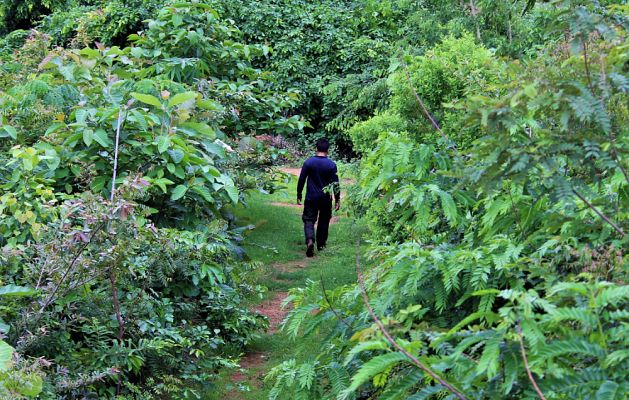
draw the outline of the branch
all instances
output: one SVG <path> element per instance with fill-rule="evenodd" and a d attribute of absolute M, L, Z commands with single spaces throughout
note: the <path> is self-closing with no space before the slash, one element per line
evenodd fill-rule
<path fill-rule="evenodd" d="M 586 40 L 582 37 L 582 42 L 584 61 L 584 66 L 588 83 L 588 86 L 593 96 L 594 96 L 594 88 L 592 82 L 591 75 L 589 67 L 588 55 L 587 44 Z"/>
<path fill-rule="evenodd" d="M 446 141 L 450 141 L 448 137 L 443 131 L 440 127 L 427 108 L 424 103 L 419 96 L 414 86 L 413 86 L 407 66 L 402 57 L 400 57 L 401 64 L 403 68 L 406 78 L 413 93 L 417 101 L 421 107 L 425 115 L 430 121 L 433 126 L 440 134 Z"/>
<path fill-rule="evenodd" d="M 78 260 L 80 256 L 91 242 L 96 234 L 105 226 L 105 222 L 102 222 L 91 234 L 88 240 L 84 242 L 77 253 L 76 253 L 68 267 L 62 276 L 60 281 L 53 291 L 44 303 L 39 312 L 41 314 L 44 310 L 54 299 L 54 297 L 61 286 L 70 272 L 74 267 Z"/>
<path fill-rule="evenodd" d="M 602 219 L 615 229 L 624 239 L 626 233 L 616 224 L 604 214 L 600 211 L 586 199 L 578 192 L 573 188 L 572 190 L 575 195 L 581 200 L 591 209 Z"/>
<path fill-rule="evenodd" d="M 329 307 L 332 312 L 340 322 L 341 322 L 347 327 L 351 330 L 353 328 L 333 307 L 327 295 L 323 279 L 323 277 L 321 274 L 320 281 L 324 298 Z"/>
<path fill-rule="evenodd" d="M 518 335 L 520 348 L 524 363 L 525 368 L 529 379 L 538 395 L 542 400 L 546 400 L 545 396 L 537 384 L 529 367 L 528 360 L 525 349 L 523 337 L 520 325 L 520 322 L 517 323 L 516 330 Z"/>
<path fill-rule="evenodd" d="M 459 400 L 468 400 L 461 392 L 438 375 L 431 369 L 420 361 L 395 341 L 382 322 L 375 313 L 369 302 L 369 298 L 366 291 L 364 283 L 364 279 L 360 265 L 360 253 L 359 249 L 360 243 L 360 238 L 357 242 L 356 263 L 356 268 L 360 291 L 361 291 L 363 301 L 372 319 L 376 324 L 388 342 L 411 361 L 415 365 L 441 384 L 444 387 L 456 396 Z"/>
<path fill-rule="evenodd" d="M 114 161 L 112 183 L 110 198 L 110 201 L 113 202 L 115 193 L 115 183 L 117 175 L 118 156 L 119 146 L 119 141 L 121 128 L 123 120 L 123 108 L 124 107 L 120 106 L 119 111 L 116 132 L 115 142 L 114 157 Z"/>

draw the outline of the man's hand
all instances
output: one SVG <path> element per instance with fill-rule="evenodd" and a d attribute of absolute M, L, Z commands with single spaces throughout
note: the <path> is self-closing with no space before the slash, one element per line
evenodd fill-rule
<path fill-rule="evenodd" d="M 297 205 L 302 205 L 302 200 L 299 198 L 297 198 Z"/>
<path fill-rule="evenodd" d="M 339 211 L 340 207 L 340 201 L 336 201 L 338 202 L 335 202 L 335 211 Z"/>

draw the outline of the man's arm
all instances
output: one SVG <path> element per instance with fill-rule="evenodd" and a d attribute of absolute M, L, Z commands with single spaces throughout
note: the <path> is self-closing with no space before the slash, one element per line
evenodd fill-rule
<path fill-rule="evenodd" d="M 297 204 L 301 204 L 302 196 L 303 189 L 306 181 L 307 175 L 307 167 L 306 163 L 304 163 L 301 169 L 300 174 L 298 181 L 297 188 Z"/>
<path fill-rule="evenodd" d="M 335 209 L 337 212 L 340 208 L 340 183 L 339 179 L 336 165 L 335 165 L 333 170 L 333 174 L 332 178 L 334 195 L 335 199 Z"/>

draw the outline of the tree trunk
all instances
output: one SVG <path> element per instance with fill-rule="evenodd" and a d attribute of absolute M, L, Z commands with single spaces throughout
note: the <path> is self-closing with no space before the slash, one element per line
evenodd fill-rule
<path fill-rule="evenodd" d="M 474 19 L 476 28 L 476 35 L 478 40 L 481 41 L 481 35 L 479 23 L 478 18 L 479 11 L 475 4 L 474 0 L 470 0 L 469 5 L 471 14 Z"/>

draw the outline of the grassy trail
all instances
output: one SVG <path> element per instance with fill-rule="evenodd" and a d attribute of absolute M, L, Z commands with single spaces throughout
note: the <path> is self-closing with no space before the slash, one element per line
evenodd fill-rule
<path fill-rule="evenodd" d="M 318 352 L 319 343 L 314 337 L 291 339 L 279 329 L 287 310 L 282 308 L 282 302 L 291 288 L 304 287 L 308 280 L 323 281 L 327 290 L 355 282 L 355 237 L 357 230 L 351 219 L 343 215 L 342 211 L 333 217 L 327 249 L 311 258 L 306 258 L 301 217 L 302 208 L 295 205 L 296 191 L 296 178 L 292 175 L 286 190 L 271 195 L 253 194 L 248 198 L 248 206 L 234 210 L 240 225 L 252 225 L 256 227 L 246 238 L 244 248 L 253 260 L 261 262 L 264 266 L 258 275 L 258 283 L 267 287 L 268 292 L 262 301 L 252 305 L 253 309 L 269 317 L 271 328 L 251 344 L 245 351 L 239 371 L 225 371 L 221 377 L 217 389 L 208 399 L 265 400 L 272 385 L 263 383 L 264 375 L 273 367 L 286 360 L 293 358 L 302 362 Z M 292 174 L 299 173 L 295 169 L 286 171 Z"/>

